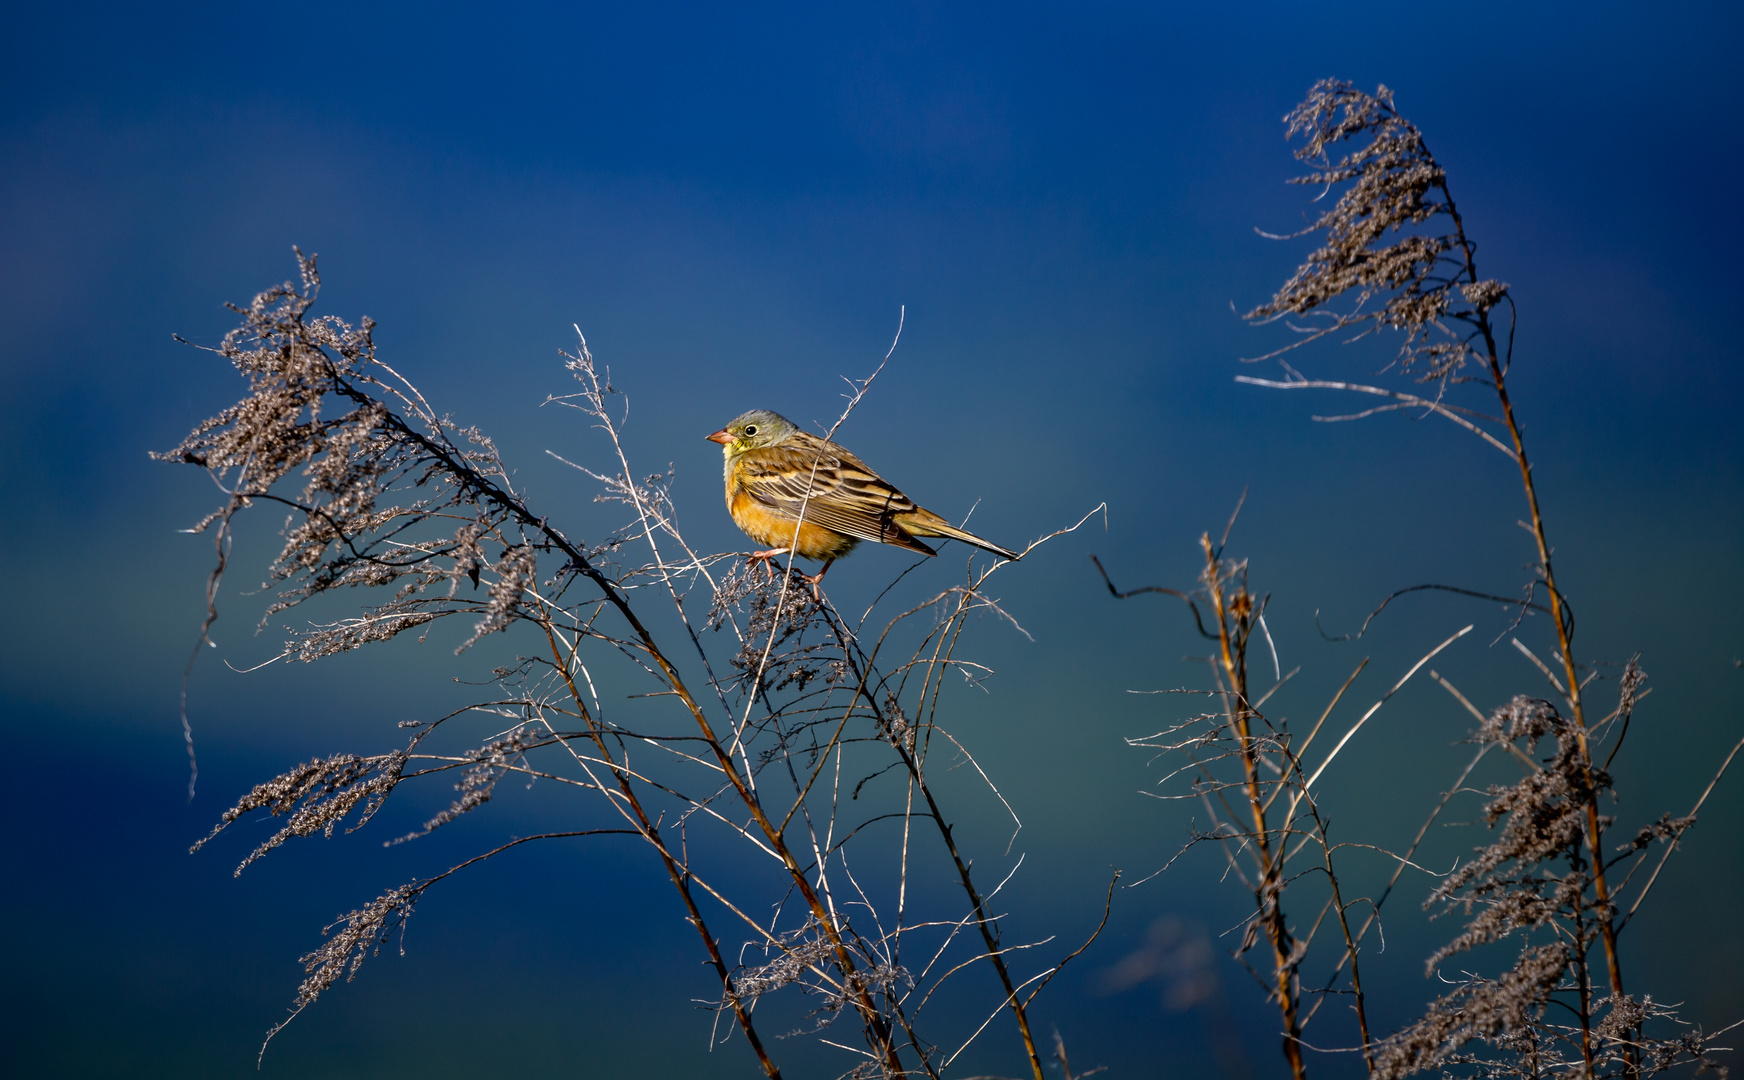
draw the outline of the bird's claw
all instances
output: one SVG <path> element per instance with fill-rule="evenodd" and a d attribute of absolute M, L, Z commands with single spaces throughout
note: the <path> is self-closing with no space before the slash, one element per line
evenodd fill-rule
<path fill-rule="evenodd" d="M 816 574 L 810 575 L 801 574 L 796 576 L 808 585 L 815 601 L 821 606 L 823 602 L 823 597 L 821 591 L 821 581 L 825 573 L 821 571 Z"/>
<path fill-rule="evenodd" d="M 788 553 L 786 549 L 769 549 L 749 553 L 746 557 L 749 563 L 761 563 L 767 575 L 766 580 L 773 583 L 775 575 L 773 567 L 773 562 L 776 557 Z"/>
<path fill-rule="evenodd" d="M 789 549 L 782 548 L 750 552 L 746 557 L 748 562 L 761 563 L 767 575 L 766 580 L 771 583 L 775 580 L 774 561 L 776 557 L 790 554 Z M 815 600 L 821 605 L 823 601 L 820 584 L 825 574 L 834 560 L 830 560 L 818 573 L 810 575 L 795 573 L 794 577 L 809 587 Z"/>

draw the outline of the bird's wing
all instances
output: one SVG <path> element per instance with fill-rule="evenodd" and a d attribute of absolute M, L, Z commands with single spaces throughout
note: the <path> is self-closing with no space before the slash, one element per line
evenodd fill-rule
<path fill-rule="evenodd" d="M 797 520 L 803 504 L 805 519 L 851 537 L 929 551 L 891 520 L 919 509 L 914 502 L 865 466 L 857 457 L 835 444 L 800 431 L 778 446 L 749 451 L 739 458 L 739 479 L 748 493 L 782 515 Z"/>

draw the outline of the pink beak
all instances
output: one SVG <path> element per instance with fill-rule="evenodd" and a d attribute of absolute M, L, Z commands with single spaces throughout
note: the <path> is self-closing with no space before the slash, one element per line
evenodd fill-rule
<path fill-rule="evenodd" d="M 727 430 L 722 430 L 706 436 L 707 441 L 718 443 L 724 446 L 728 445 L 735 441 L 734 437 Z"/>

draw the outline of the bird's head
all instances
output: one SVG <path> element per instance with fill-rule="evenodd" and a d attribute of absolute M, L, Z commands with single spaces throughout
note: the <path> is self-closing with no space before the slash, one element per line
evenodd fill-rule
<path fill-rule="evenodd" d="M 766 410 L 752 410 L 741 415 L 730 422 L 721 430 L 707 436 L 708 440 L 721 444 L 728 458 L 750 451 L 780 444 L 798 429 L 793 423 L 776 413 Z"/>

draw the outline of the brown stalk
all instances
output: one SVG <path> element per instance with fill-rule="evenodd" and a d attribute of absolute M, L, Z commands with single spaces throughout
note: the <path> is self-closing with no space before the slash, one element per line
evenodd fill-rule
<path fill-rule="evenodd" d="M 512 772 L 598 791 L 658 853 L 722 985 L 719 1020 L 730 1010 L 768 1077 L 781 1075 L 750 1019 L 760 996 L 794 983 L 823 996 L 820 1026 L 851 1008 L 863 1024 L 870 1054 L 859 1070 L 907 1076 L 893 1033 L 920 1056 L 912 1071 L 936 1077 L 935 1047 L 915 1032 L 898 981 L 913 978 L 896 961 L 908 881 L 908 823 L 918 806 L 933 820 L 972 908 L 950 931 L 963 948 L 973 921 L 995 972 L 1005 992 L 989 1020 L 1010 1009 L 1037 1080 L 1044 1076 L 1026 1008 L 1060 964 L 1025 981 L 1014 976 L 1002 937 L 992 894 L 979 889 L 925 772 L 925 748 L 908 742 L 920 725 L 932 733 L 946 667 L 966 665 L 955 657 L 969 610 L 997 605 L 974 591 L 986 574 L 918 606 L 945 614 L 892 680 L 830 614 L 833 641 L 803 640 L 806 627 L 826 621 L 792 603 L 786 577 L 779 597 L 732 576 L 718 583 L 707 568 L 721 556 L 698 556 L 677 532 L 664 474 L 634 479 L 585 348 L 572 366 L 618 451 L 619 477 L 589 473 L 606 487 L 602 500 L 632 503 L 654 562 L 620 567 L 616 553 L 638 531 L 609 533 L 597 548 L 572 540 L 533 511 L 487 434 L 438 415 L 417 390 L 376 358 L 368 320 L 357 330 L 334 318 L 304 319 L 319 286 L 312 259 L 305 259 L 303 290 L 287 285 L 260 294 L 220 351 L 250 378 L 250 395 L 196 430 L 169 458 L 207 467 L 227 490 L 228 505 L 201 525 L 218 524 L 222 573 L 231 515 L 260 500 L 280 501 L 301 515 L 271 573 L 288 584 L 268 616 L 326 592 L 353 586 L 398 586 L 392 600 L 309 631 L 293 629 L 284 655 L 308 661 L 381 640 L 448 615 L 478 616 L 477 629 L 458 651 L 519 621 L 539 624 L 546 643 L 493 674 L 508 694 L 419 726 L 414 744 L 438 724 L 471 711 L 510 718 L 515 726 L 458 755 L 435 755 L 440 767 L 402 772 L 407 753 L 317 759 L 255 788 L 227 817 L 256 810 L 294 814 L 278 839 L 331 827 L 355 811 L 361 825 L 401 779 L 447 771 L 460 795 L 415 837 L 487 803 L 498 779 Z M 691 820 L 722 828 L 783 864 L 787 895 L 767 924 L 693 870 Z M 881 919 L 849 865 L 845 844 L 870 824 L 903 818 L 903 858 L 895 927 L 868 934 L 836 915 L 847 885 Z M 640 732 L 607 721 L 579 649 L 591 637 L 659 684 L 641 697 L 676 696 L 697 727 Z M 864 701 L 897 752 L 893 761 L 881 747 L 861 785 L 900 764 L 909 775 L 907 807 L 849 822 L 841 773 L 844 747 L 886 741 L 847 728 Z M 719 733 L 672 657 L 658 644 L 630 594 L 648 579 L 665 583 L 719 703 L 735 719 Z M 682 574 L 707 577 L 713 593 L 708 625 L 731 619 L 748 683 L 720 677 L 684 607 Z M 710 900 L 750 926 L 769 963 L 728 965 L 700 910 Z M 403 888 L 347 916 L 346 947 L 411 911 Z M 643 744 L 708 779 L 700 797 L 636 759 Z M 776 825 L 763 801 L 771 761 L 793 782 L 794 806 Z M 587 781 L 527 764 L 526 752 L 562 744 Z M 912 668 L 925 666 L 912 722 L 892 705 Z M 290 500 L 268 490 L 301 468 L 305 495 Z M 540 553 L 561 553 L 565 561 L 541 596 Z M 741 633 L 733 609 L 749 595 L 755 633 Z M 675 824 L 647 800 L 669 796 L 682 805 Z M 669 563 L 656 532 L 672 534 L 686 558 Z M 605 632 L 596 621 L 609 608 L 630 630 Z M 835 749 L 835 788 L 815 794 Z M 738 722 L 734 683 L 747 693 L 745 720 Z M 855 692 L 838 718 L 830 707 L 850 687 Z M 550 723 L 565 714 L 580 723 L 561 732 Z M 530 725 L 549 728 L 551 739 L 524 737 Z M 818 757 L 796 769 L 794 753 Z M 823 817 L 807 797 L 829 801 Z"/>
<path fill-rule="evenodd" d="M 1478 310 L 1478 323 L 1485 345 L 1484 357 L 1511 441 L 1531 516 L 1531 531 L 1538 550 L 1539 562 L 1550 603 L 1566 678 L 1566 690 L 1585 767 L 1589 793 L 1594 789 L 1581 683 L 1572 651 L 1572 615 L 1554 577 L 1549 544 L 1531 467 L 1506 384 L 1506 375 L 1487 308 Z M 1602 827 L 1594 798 L 1587 798 L 1585 807 L 1586 841 L 1593 868 L 1597 920 L 1606 955 L 1607 976 L 1614 1000 L 1621 1001 L 1624 991 L 1614 917 L 1605 871 Z M 1475 247 L 1468 238 L 1445 178 L 1438 185 L 1445 199 L 1470 282 L 1480 281 L 1475 268 Z M 1633 1071 L 1633 1050 L 1628 1050 L 1630 1065 Z"/>
<path fill-rule="evenodd" d="M 539 532 L 568 557 L 572 565 L 594 583 L 633 631 L 643 651 L 657 665 L 665 681 L 692 716 L 712 754 L 789 875 L 825 935 L 830 939 L 847 983 L 854 986 L 857 1009 L 890 1069 L 899 1074 L 903 1071 L 889 1030 L 863 983 L 851 977 L 858 970 L 827 909 L 786 844 L 781 831 L 775 828 L 724 746 L 720 743 L 706 715 L 677 671 L 659 647 L 615 583 L 601 573 L 585 555 L 542 518 L 536 518 L 517 497 L 457 461 L 445 449 L 412 429 L 391 412 L 387 423 L 437 457 L 479 494 L 509 511 L 525 527 Z M 344 384 L 335 371 L 335 381 L 341 391 L 361 403 L 369 396 Z"/>
<path fill-rule="evenodd" d="M 891 740 L 912 781 L 926 802 L 926 814 L 932 820 L 951 859 L 960 884 L 971 903 L 975 923 L 986 947 L 986 956 L 995 969 L 1005 993 L 1007 1006 L 1013 1013 L 1035 1080 L 1045 1080 L 1045 1074 L 1027 1015 L 1026 1002 L 1020 997 L 1007 965 L 983 897 L 974 882 L 969 864 L 964 860 L 955 842 L 951 825 L 947 822 L 915 754 L 899 740 Z M 844 633 L 833 612 L 826 607 L 826 616 L 838 641 L 850 645 L 842 650 L 857 680 L 857 691 L 871 711 L 883 721 L 883 712 L 868 686 L 869 667 L 862 668 L 862 658 L 856 659 L 859 650 Z M 953 621 L 961 615 L 961 599 L 958 610 L 951 613 Z"/>
<path fill-rule="evenodd" d="M 1296 182 L 1343 191 L 1299 236 L 1319 233 L 1323 241 L 1269 301 L 1246 314 L 1255 323 L 1306 315 L 1314 325 L 1292 327 L 1305 336 L 1267 355 L 1283 364 L 1283 381 L 1239 377 L 1237 381 L 1284 389 L 1323 388 L 1380 396 L 1387 402 L 1346 416 L 1314 417 L 1337 422 L 1408 409 L 1453 421 L 1508 455 L 1518 469 L 1547 605 L 1533 604 L 1531 589 L 1518 603 L 1522 619 L 1529 609 L 1547 610 L 1554 622 L 1561 677 L 1515 641 L 1565 699 L 1567 721 L 1546 701 L 1548 720 L 1534 718 L 1532 698 L 1523 696 L 1486 718 L 1444 680 L 1435 676 L 1490 732 L 1505 721 L 1512 736 L 1552 721 L 1562 733 L 1557 767 L 1568 774 L 1566 859 L 1575 878 L 1548 877 L 1578 891 L 1560 901 L 1572 940 L 1565 959 L 1541 949 L 1515 967 L 1516 986 L 1546 995 L 1560 992 L 1552 976 L 1575 980 L 1577 1026 L 1525 1028 L 1580 1044 L 1582 1067 L 1590 1074 L 1603 1059 L 1620 1060 L 1623 1076 L 1658 1068 L 1667 1043 L 1637 1038 L 1644 1018 L 1671 1015 L 1627 998 L 1621 968 L 1617 890 L 1609 874 L 1598 796 L 1610 783 L 1593 758 L 1594 747 L 1609 733 L 1609 718 L 1588 722 L 1583 672 L 1573 653 L 1574 616 L 1553 570 L 1553 553 L 1532 467 L 1507 382 L 1512 356 L 1513 326 L 1503 335 L 1493 316 L 1503 302 L 1514 305 L 1507 284 L 1482 280 L 1446 174 L 1415 127 L 1398 115 L 1386 86 L 1370 95 L 1337 80 L 1321 80 L 1286 119 L 1290 137 L 1305 137 L 1296 157 L 1310 167 Z M 1336 380 L 1309 379 L 1281 359 L 1283 354 L 1334 332 L 1350 331 L 1354 341 L 1392 328 L 1404 339 L 1391 365 L 1405 371 L 1422 361 L 1418 382 L 1435 384 L 1435 392 L 1418 394 Z M 1409 1033 L 1386 1040 L 1369 1061 L 1385 1073 L 1437 1064 L 1473 1036 L 1469 1027 L 1454 1043 L 1435 1046 L 1437 1026 L 1456 1022 L 1464 994 L 1501 986 L 1472 976 L 1461 991 L 1442 999 Z M 1460 950 L 1510 932 L 1508 908 L 1494 907 L 1495 914 L 1474 921 L 1448 951 Z M 1501 415 L 1487 415 L 1443 400 L 1452 387 L 1465 382 L 1489 384 Z M 1610 1016 L 1596 1023 L 1592 939 L 1602 942 Z M 1508 738 L 1490 739 L 1527 764 L 1529 778 L 1508 792 L 1530 792 L 1545 772 Z M 1655 837 L 1673 846 L 1682 824 L 1660 823 L 1622 849 L 1642 850 Z M 1621 712 L 1637 699 L 1638 669 L 1624 677 Z M 1344 314 L 1328 306 L 1340 297 L 1355 299 Z M 1512 849 L 1500 842 L 1484 850 L 1496 859 Z M 1451 227 L 1432 230 L 1427 223 L 1444 213 Z M 1507 429 L 1501 438 L 1485 428 L 1492 424 Z M 1224 665 L 1239 678 L 1225 646 Z M 1508 811 L 1510 828 L 1525 820 Z M 1613 1043 L 1621 1059 L 1609 1059 Z"/>
<path fill-rule="evenodd" d="M 447 446 L 418 432 L 394 412 L 384 410 L 381 423 L 429 454 L 478 498 L 498 505 L 525 528 L 536 532 L 569 559 L 571 565 L 596 585 L 604 597 L 632 629 L 638 643 L 698 725 L 704 739 L 740 799 L 775 852 L 824 933 L 830 940 L 848 983 L 855 985 L 856 1006 L 888 1066 L 899 1075 L 902 1070 L 890 1033 L 864 985 L 851 978 L 856 967 L 829 914 L 801 868 L 715 734 L 708 719 L 682 679 L 630 605 L 620 589 L 556 528 L 530 511 L 520 499 L 462 461 Z M 375 403 L 373 397 L 349 384 L 331 364 L 329 370 L 336 392 L 363 406 Z"/>
<path fill-rule="evenodd" d="M 1252 713 L 1248 705 L 1246 649 L 1253 603 L 1244 588 L 1226 603 L 1220 548 L 1214 548 L 1207 532 L 1200 541 L 1206 559 L 1205 580 L 1218 635 L 1221 663 L 1227 687 L 1226 712 L 1237 734 L 1252 819 L 1259 871 L 1256 889 L 1263 923 L 1273 952 L 1275 992 L 1285 1028 L 1284 1052 L 1295 1080 L 1303 1080 L 1306 1075 L 1301 1049 L 1294 952 L 1281 904 L 1281 862 L 1273 855 L 1251 726 Z M 1230 619 L 1236 621 L 1236 634 L 1231 634 Z"/>
<path fill-rule="evenodd" d="M 698 932 L 722 986 L 723 999 L 731 1003 L 736 1020 L 769 1080 L 779 1080 L 781 1073 L 766 1051 L 756 1031 L 751 1017 L 733 990 L 730 972 L 690 890 L 687 873 L 673 856 L 642 806 L 629 778 L 617 764 L 606 744 L 602 730 L 585 703 L 548 619 L 542 617 L 539 624 L 544 631 L 557 668 L 597 750 L 617 781 L 621 793 L 634 815 L 640 834 L 655 849 L 686 908 L 688 920 Z"/>

